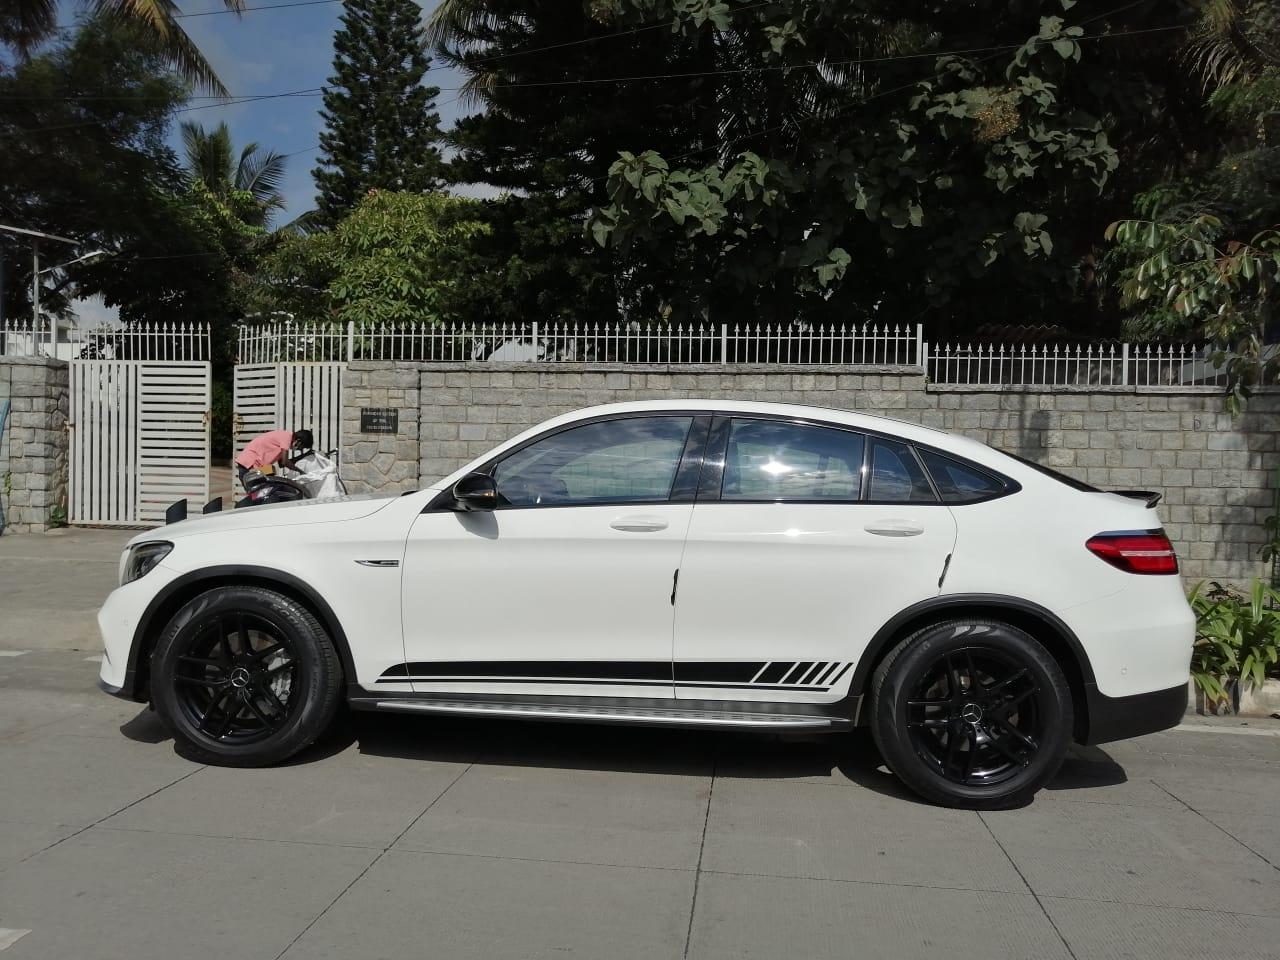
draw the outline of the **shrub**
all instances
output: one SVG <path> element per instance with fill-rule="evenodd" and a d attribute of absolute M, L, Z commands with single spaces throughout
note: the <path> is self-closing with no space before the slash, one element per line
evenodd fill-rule
<path fill-rule="evenodd" d="M 1192 661 L 1192 679 L 1208 699 L 1219 700 L 1227 699 L 1226 683 L 1233 680 L 1260 687 L 1267 677 L 1280 676 L 1280 592 L 1259 580 L 1255 580 L 1247 597 L 1236 594 L 1213 581 L 1205 592 L 1203 582 L 1194 589 L 1189 599 L 1197 618 L 1196 635 Z"/>

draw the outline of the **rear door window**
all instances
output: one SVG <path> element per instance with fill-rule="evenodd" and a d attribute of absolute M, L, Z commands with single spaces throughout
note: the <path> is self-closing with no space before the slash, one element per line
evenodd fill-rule
<path fill-rule="evenodd" d="M 860 434 L 843 430 L 779 421 L 735 418 L 731 421 L 720 498 L 725 501 L 855 501 L 859 499 L 865 438 Z"/>

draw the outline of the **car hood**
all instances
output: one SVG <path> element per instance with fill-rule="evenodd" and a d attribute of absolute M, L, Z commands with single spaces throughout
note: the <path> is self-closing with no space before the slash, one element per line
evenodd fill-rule
<path fill-rule="evenodd" d="M 316 500 L 306 500 L 222 511 L 217 513 L 194 516 L 186 520 L 149 530 L 133 538 L 130 543 L 163 539 L 169 540 L 208 533 L 239 530 L 355 520 L 372 515 L 396 499 L 398 495 L 364 494 Z"/>

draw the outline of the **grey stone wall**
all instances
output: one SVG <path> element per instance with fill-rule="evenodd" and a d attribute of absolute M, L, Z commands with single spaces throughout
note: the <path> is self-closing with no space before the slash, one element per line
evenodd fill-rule
<path fill-rule="evenodd" d="M 358 412 L 349 401 L 344 412 L 344 470 L 353 489 L 404 489 L 431 482 L 511 436 L 547 418 L 597 403 L 688 397 L 791 402 L 881 414 L 971 436 L 1103 487 L 1156 490 L 1165 495 L 1160 510 L 1190 583 L 1205 577 L 1240 583 L 1264 572 L 1257 555 L 1272 500 L 1269 483 L 1280 460 L 1280 392 L 1259 393 L 1239 419 L 1228 416 L 1217 393 L 1129 388 L 962 388 L 927 385 L 918 371 L 893 368 L 853 373 L 833 368 L 686 367 L 501 364 L 354 364 L 344 399 L 368 406 L 393 405 L 392 396 L 420 399 L 421 418 L 402 410 L 400 439 L 358 436 Z M 416 374 L 417 393 L 408 382 Z"/>
<path fill-rule="evenodd" d="M 0 358 L 0 401 L 10 399 L 11 408 L 0 444 L 0 495 L 3 503 L 6 533 L 41 531 L 50 528 L 55 508 L 66 509 L 68 456 L 68 433 L 66 427 L 69 408 L 69 385 L 68 366 L 65 362 L 41 358 L 19 358 L 4 356 Z"/>
<path fill-rule="evenodd" d="M 402 362 L 352 362 L 344 373 L 342 391 L 342 444 L 340 452 L 340 475 L 351 493 L 392 492 L 416 489 L 419 485 L 419 390 L 420 376 L 418 364 Z M 399 413 L 399 434 L 361 434 L 360 410 L 371 407 L 396 409 Z"/>

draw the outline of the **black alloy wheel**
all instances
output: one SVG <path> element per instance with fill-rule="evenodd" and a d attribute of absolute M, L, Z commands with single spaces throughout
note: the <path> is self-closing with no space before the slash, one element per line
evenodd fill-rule
<path fill-rule="evenodd" d="M 298 703 L 292 695 L 298 663 L 290 638 L 267 619 L 244 611 L 223 613 L 201 627 L 184 654 L 179 655 L 173 679 L 178 704 L 197 731 L 221 742 L 246 744 L 262 740 L 279 730 L 289 720 L 291 704 Z"/>
<path fill-rule="evenodd" d="M 983 646 L 969 646 L 939 655 L 920 677 L 906 706 L 908 734 L 918 756 L 945 778 L 959 784 L 995 784 L 1007 780 L 1034 760 L 1044 736 L 1043 716 L 1038 697 L 1041 689 L 1029 669 L 1001 650 Z"/>
<path fill-rule="evenodd" d="M 152 704 L 184 753 L 199 762 L 235 766 L 262 766 L 282 761 L 312 743 L 327 729 L 341 701 L 342 669 L 331 640 L 312 612 L 296 599 L 258 586 L 217 587 L 191 600 L 177 612 L 159 637 L 151 661 Z"/>
<path fill-rule="evenodd" d="M 1022 630 L 1000 621 L 971 619 L 933 624 L 902 640 L 875 669 L 870 688 L 870 716 L 874 738 L 887 764 L 906 785 L 932 802 L 985 810 L 1023 804 L 1058 771 L 1070 743 L 1074 720 L 1070 688 L 1060 665 L 1042 644 Z"/>

